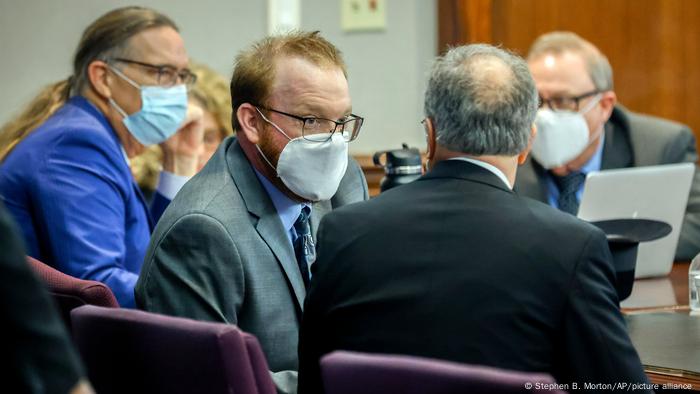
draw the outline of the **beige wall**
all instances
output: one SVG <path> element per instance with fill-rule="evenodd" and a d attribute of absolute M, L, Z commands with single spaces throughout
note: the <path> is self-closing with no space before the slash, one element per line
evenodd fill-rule
<path fill-rule="evenodd" d="M 424 139 L 419 122 L 422 117 L 422 97 L 427 73 L 436 49 L 437 34 L 436 5 L 434 0 L 387 0 L 387 29 L 381 32 L 345 33 L 340 30 L 340 0 L 302 0 L 302 29 L 319 30 L 344 52 L 348 66 L 354 110 L 367 119 L 360 138 L 350 146 L 353 153 L 364 154 L 388 148 L 398 148 L 401 142 L 424 148 Z M 54 0 L 0 0 L 0 123 L 4 123 L 46 84 L 68 77 L 72 55 L 83 29 L 98 16 L 113 8 L 134 4 L 134 1 Z M 196 1 L 142 0 L 139 4 L 157 9 L 172 17 L 179 25 L 191 57 L 208 64 L 226 76 L 230 75 L 233 57 L 238 50 L 266 34 L 267 2 L 262 0 L 200 0 Z"/>

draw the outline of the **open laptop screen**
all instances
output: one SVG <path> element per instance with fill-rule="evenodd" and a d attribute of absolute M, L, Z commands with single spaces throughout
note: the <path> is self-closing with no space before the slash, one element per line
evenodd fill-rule
<path fill-rule="evenodd" d="M 674 164 L 609 170 L 589 173 L 586 179 L 578 213 L 579 218 L 589 221 L 612 219 L 635 218 L 651 219 L 665 222 L 673 226 L 670 235 L 658 240 L 640 244 L 635 274 L 636 278 L 666 275 L 671 271 L 673 261 L 695 168 L 693 163 Z"/>

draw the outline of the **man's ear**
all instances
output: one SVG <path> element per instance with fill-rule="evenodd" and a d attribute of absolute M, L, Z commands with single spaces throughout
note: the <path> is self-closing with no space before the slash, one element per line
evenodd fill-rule
<path fill-rule="evenodd" d="M 537 128 L 535 124 L 533 123 L 531 127 L 531 131 L 530 135 L 528 139 L 528 143 L 526 147 L 523 151 L 519 153 L 517 157 L 517 161 L 518 165 L 520 165 L 524 164 L 527 158 L 530 151 L 531 151 L 533 142 L 536 137 L 537 133 Z"/>
<path fill-rule="evenodd" d="M 613 109 L 617 102 L 616 94 L 612 91 L 607 91 L 602 93 L 602 96 L 600 100 L 600 105 L 603 112 L 602 115 L 604 120 L 603 123 L 607 122 L 610 117 L 612 113 Z"/>
<path fill-rule="evenodd" d="M 436 148 L 436 139 L 435 130 L 432 118 L 427 117 L 429 118 L 425 118 L 423 123 L 426 136 L 427 149 L 426 156 L 426 160 L 429 161 L 433 159 L 435 154 Z"/>
<path fill-rule="evenodd" d="M 95 60 L 88 65 L 87 72 L 88 79 L 90 83 L 97 95 L 105 99 L 111 98 L 111 87 L 114 82 L 114 78 L 113 73 L 109 72 L 107 64 L 100 60 Z"/>
<path fill-rule="evenodd" d="M 243 103 L 237 108 L 236 114 L 240 128 L 240 132 L 244 133 L 245 137 L 251 143 L 256 145 L 259 141 L 263 126 L 262 121 L 256 108 L 256 107 L 248 103 Z"/>

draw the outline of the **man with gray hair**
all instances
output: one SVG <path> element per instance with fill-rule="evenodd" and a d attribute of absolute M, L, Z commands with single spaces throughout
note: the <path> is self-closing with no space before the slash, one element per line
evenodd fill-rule
<path fill-rule="evenodd" d="M 600 170 L 698 161 L 695 139 L 688 126 L 658 118 L 634 113 L 619 105 L 614 91 L 612 70 L 608 60 L 594 45 L 572 32 L 550 32 L 539 37 L 530 48 L 527 60 L 541 98 L 537 119 L 538 135 L 533 144 L 531 160 L 527 160 L 519 171 L 514 189 L 521 195 L 537 199 L 573 215 L 577 213 L 586 174 Z M 690 260 L 700 251 L 700 171 L 696 171 L 676 253 L 676 260 Z"/>
<path fill-rule="evenodd" d="M 417 181 L 388 191 L 370 201 L 347 206 L 326 215 L 319 226 L 317 256 L 300 333 L 299 393 L 321 393 L 319 358 L 336 349 L 421 356 L 521 371 L 550 373 L 567 390 L 584 389 L 584 383 L 647 382 L 640 360 L 629 338 L 618 305 L 613 265 L 604 233 L 593 226 L 539 202 L 518 196 L 512 189 L 518 165 L 526 160 L 536 130 L 533 124 L 537 108 L 537 92 L 525 62 L 517 56 L 487 45 L 471 45 L 454 48 L 434 63 L 425 98 L 425 129 L 427 134 L 429 171 Z"/>

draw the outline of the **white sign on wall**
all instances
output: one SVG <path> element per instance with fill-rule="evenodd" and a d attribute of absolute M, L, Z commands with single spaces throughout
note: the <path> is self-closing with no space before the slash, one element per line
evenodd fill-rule
<path fill-rule="evenodd" d="M 301 21 L 301 9 L 300 0 L 268 0 L 268 34 L 271 35 L 300 29 Z"/>

